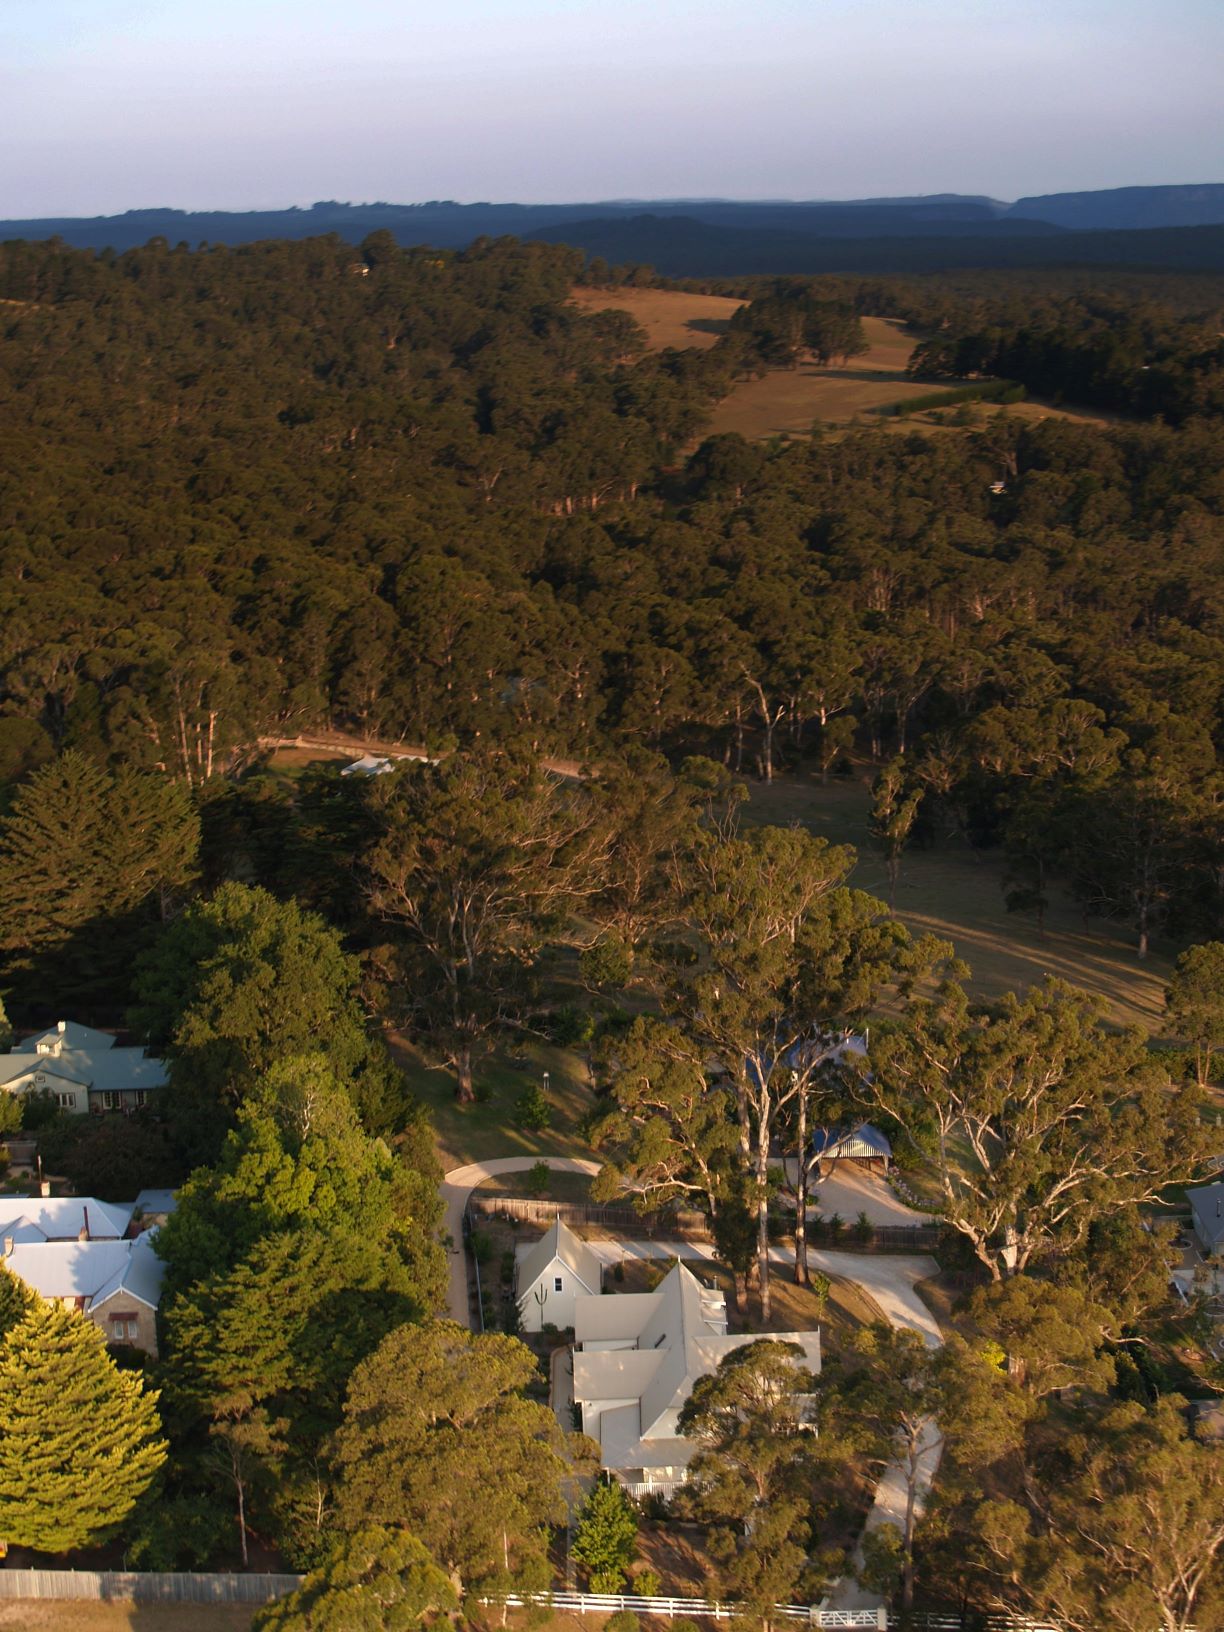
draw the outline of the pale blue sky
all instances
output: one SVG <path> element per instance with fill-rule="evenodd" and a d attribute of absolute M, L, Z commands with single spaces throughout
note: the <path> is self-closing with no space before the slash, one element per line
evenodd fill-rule
<path fill-rule="evenodd" d="M 107 213 L 140 206 L 247 208 L 334 199 L 589 200 L 624 196 L 844 197 L 958 190 L 1009 198 L 1026 193 L 1142 183 L 1224 181 L 1224 0 L 702 0 L 326 0 L 0 0 L 0 216 Z"/>

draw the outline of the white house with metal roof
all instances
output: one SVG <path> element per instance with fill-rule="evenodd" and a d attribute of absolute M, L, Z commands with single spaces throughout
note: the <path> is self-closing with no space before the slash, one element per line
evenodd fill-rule
<path fill-rule="evenodd" d="M 684 1479 L 697 1445 L 679 1432 L 679 1414 L 699 1378 L 715 1371 L 726 1354 L 764 1338 L 799 1346 L 807 1370 L 819 1373 L 821 1362 L 820 1331 L 773 1334 L 730 1334 L 724 1294 L 706 1287 L 682 1264 L 676 1263 L 653 1293 L 579 1297 L 575 1301 L 573 1372 L 574 1401 L 581 1407 L 583 1432 L 600 1442 L 602 1465 L 636 1493 L 671 1490 Z"/>
<path fill-rule="evenodd" d="M 538 1334 L 546 1324 L 560 1329 L 573 1328 L 575 1300 L 579 1295 L 598 1296 L 602 1283 L 602 1263 L 590 1247 L 573 1233 L 558 1217 L 545 1235 L 537 1242 L 522 1249 L 516 1265 L 516 1296 L 522 1330 Z"/>
<path fill-rule="evenodd" d="M 62 1020 L 53 1029 L 15 1044 L 9 1055 L 0 1055 L 0 1089 L 14 1094 L 49 1093 L 64 1112 L 77 1113 L 115 1111 L 131 1112 L 146 1103 L 151 1093 L 167 1085 L 168 1078 L 163 1060 L 148 1056 L 142 1047 L 118 1047 L 113 1034 Z"/>
<path fill-rule="evenodd" d="M 124 1235 L 133 1208 L 117 1208 L 92 1198 L 47 1198 L 16 1203 L 0 1212 L 3 1267 L 44 1298 L 78 1310 L 102 1330 L 108 1342 L 128 1344 L 157 1355 L 156 1317 L 165 1269 L 154 1248 L 155 1229 L 130 1238 Z M 63 1201 L 71 1202 L 71 1209 L 56 1206 Z M 78 1219 L 77 1231 L 68 1234 Z"/>

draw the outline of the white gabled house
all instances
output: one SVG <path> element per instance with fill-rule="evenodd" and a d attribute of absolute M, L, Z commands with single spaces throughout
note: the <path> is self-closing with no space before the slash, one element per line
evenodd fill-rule
<path fill-rule="evenodd" d="M 7 1055 L 0 1055 L 0 1090 L 19 1095 L 45 1093 L 52 1096 L 61 1110 L 77 1114 L 113 1111 L 132 1112 L 145 1104 L 152 1093 L 169 1082 L 163 1060 L 148 1056 L 142 1047 L 117 1047 L 114 1034 L 62 1020 L 55 1027 L 42 1034 L 19 1041 Z"/>
<path fill-rule="evenodd" d="M 724 1295 L 706 1287 L 684 1266 L 676 1263 L 653 1293 L 578 1297 L 574 1308 L 573 1398 L 581 1409 L 583 1431 L 600 1444 L 602 1465 L 637 1495 L 649 1491 L 668 1493 L 684 1480 L 697 1445 L 679 1433 L 679 1414 L 699 1378 L 715 1371 L 724 1356 L 763 1337 L 800 1347 L 807 1370 L 818 1373 L 822 1361 L 819 1331 L 760 1334 L 729 1334 Z"/>
<path fill-rule="evenodd" d="M 521 1327 L 526 1332 L 539 1333 L 546 1324 L 564 1330 L 574 1326 L 575 1298 L 581 1295 L 598 1297 L 602 1283 L 602 1264 L 597 1255 L 558 1218 L 540 1241 L 521 1250 L 516 1267 L 516 1295 Z"/>

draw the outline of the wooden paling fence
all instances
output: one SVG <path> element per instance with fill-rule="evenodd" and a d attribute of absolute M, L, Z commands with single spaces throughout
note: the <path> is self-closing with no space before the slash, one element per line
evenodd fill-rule
<path fill-rule="evenodd" d="M 99 1601 L 124 1600 L 145 1603 L 159 1602 L 260 1604 L 288 1595 L 302 1584 L 304 1577 L 296 1574 L 237 1574 L 193 1572 L 121 1572 L 74 1570 L 37 1570 L 0 1568 L 0 1599 L 89 1600 Z"/>
<path fill-rule="evenodd" d="M 702 1238 L 708 1235 L 708 1222 L 703 1214 L 691 1211 L 680 1211 L 666 1216 L 641 1214 L 632 1208 L 616 1204 L 568 1203 L 512 1197 L 474 1195 L 469 1198 L 468 1209 L 471 1214 L 512 1219 L 517 1221 L 550 1225 L 557 1219 L 569 1225 L 600 1225 L 608 1228 L 632 1232 L 635 1236 L 648 1237 L 659 1234 Z"/>
<path fill-rule="evenodd" d="M 569 1203 L 513 1197 L 471 1195 L 468 1202 L 468 1218 L 494 1217 L 547 1226 L 558 1219 L 570 1226 L 598 1226 L 647 1240 L 655 1237 L 710 1240 L 709 1221 L 703 1213 L 688 1210 L 652 1215 L 641 1214 L 632 1208 L 615 1204 Z M 856 1226 L 845 1225 L 834 1240 L 827 1222 L 809 1223 L 808 1242 L 815 1249 L 832 1245 L 848 1251 L 878 1249 L 925 1254 L 936 1249 L 941 1235 L 940 1225 L 874 1225 L 860 1237 Z M 793 1216 L 779 1215 L 781 1227 L 793 1226 Z"/>

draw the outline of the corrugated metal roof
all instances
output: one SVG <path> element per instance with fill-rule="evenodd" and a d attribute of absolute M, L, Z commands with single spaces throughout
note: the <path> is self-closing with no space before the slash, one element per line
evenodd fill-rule
<path fill-rule="evenodd" d="M 882 1131 L 867 1122 L 852 1128 L 817 1129 L 813 1136 L 812 1147 L 814 1152 L 829 1159 L 865 1159 L 891 1156 L 891 1144 Z"/>

